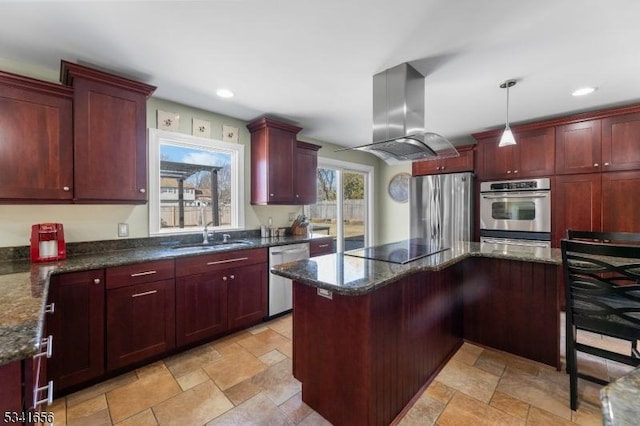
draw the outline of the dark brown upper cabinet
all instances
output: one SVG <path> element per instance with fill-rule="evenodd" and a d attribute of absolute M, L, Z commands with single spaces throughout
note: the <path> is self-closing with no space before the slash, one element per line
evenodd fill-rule
<path fill-rule="evenodd" d="M 96 203 L 116 203 L 141 204 L 147 201 L 146 100 L 154 92 L 156 87 L 62 60 L 60 77 L 63 84 L 73 87 L 74 177 L 74 197 L 77 202 Z"/>
<path fill-rule="evenodd" d="M 489 179 L 516 179 L 526 177 L 548 176 L 554 174 L 555 135 L 553 127 L 539 129 L 523 130 L 514 129 L 514 135 L 518 144 L 504 147 L 498 147 L 501 133 L 495 132 L 482 136 L 474 135 L 478 140 L 477 176 L 482 180 Z"/>
<path fill-rule="evenodd" d="M 66 87 L 0 71 L 0 145 L 2 152 L 0 161 L 0 202 L 69 202 L 73 196 L 73 154 L 72 105 L 73 89 Z"/>
<path fill-rule="evenodd" d="M 315 203 L 316 199 L 317 152 L 320 147 L 309 143 L 297 141 L 297 134 L 301 128 L 265 117 L 249 123 L 247 127 L 251 133 L 251 203 L 259 205 L 299 205 Z"/>
<path fill-rule="evenodd" d="M 465 172 L 473 172 L 475 165 L 475 145 L 458 146 L 456 148 L 460 156 L 447 158 L 430 160 L 414 161 L 412 164 L 412 175 L 415 176 L 452 173 Z"/>

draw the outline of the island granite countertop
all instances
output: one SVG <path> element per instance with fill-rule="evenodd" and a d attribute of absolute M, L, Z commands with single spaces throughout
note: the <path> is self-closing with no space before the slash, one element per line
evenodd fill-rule
<path fill-rule="evenodd" d="M 455 264 L 469 257 L 483 257 L 562 265 L 561 249 L 549 248 L 524 249 L 505 245 L 471 242 L 456 242 L 448 249 L 405 264 L 399 264 L 350 256 L 349 252 L 331 254 L 279 265 L 271 269 L 272 273 L 312 286 L 325 289 L 343 295 L 362 295 L 419 271 L 439 271 Z"/>
<path fill-rule="evenodd" d="M 66 260 L 41 263 L 30 263 L 27 259 L 6 261 L 0 261 L 0 365 L 30 357 L 39 352 L 43 334 L 43 323 L 48 292 L 49 277 L 53 274 L 97 269 L 156 260 L 169 259 L 214 253 L 269 247 L 310 241 L 314 239 L 327 238 L 326 235 L 315 234 L 311 237 L 303 236 L 290 236 L 274 238 L 241 238 L 252 243 L 243 247 L 219 248 L 211 251 L 197 247 L 174 249 L 175 241 L 166 245 L 113 250 L 104 250 L 110 245 L 97 242 L 95 252 L 70 256 Z"/>

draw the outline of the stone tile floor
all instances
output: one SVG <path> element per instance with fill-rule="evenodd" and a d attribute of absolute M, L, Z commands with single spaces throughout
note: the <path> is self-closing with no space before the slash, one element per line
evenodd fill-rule
<path fill-rule="evenodd" d="M 292 321 L 289 315 L 154 363 L 54 401 L 49 410 L 54 412 L 56 425 L 188 425 L 330 425 L 327 421 L 301 401 L 301 385 L 291 374 L 292 343 Z M 421 425 L 602 425 L 598 385 L 579 380 L 579 409 L 573 413 L 569 408 L 568 376 L 550 367 L 511 355 L 465 343 L 447 364 L 400 422 L 402 426 Z M 600 377 L 618 377 L 628 371 L 628 367 L 585 356 L 579 366 Z M 608 346 L 620 346 L 618 342 L 595 335 L 584 334 L 579 337 L 601 342 Z"/>

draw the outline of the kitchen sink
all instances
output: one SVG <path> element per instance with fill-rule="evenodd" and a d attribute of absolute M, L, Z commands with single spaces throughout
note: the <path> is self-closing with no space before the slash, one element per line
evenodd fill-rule
<path fill-rule="evenodd" d="M 219 242 L 212 242 L 204 244 L 202 243 L 198 243 L 182 244 L 171 247 L 177 250 L 184 249 L 188 249 L 195 250 L 193 249 L 206 250 L 219 250 L 252 246 L 253 244 L 252 242 L 244 240 L 230 240 L 226 242 L 217 241 Z"/>

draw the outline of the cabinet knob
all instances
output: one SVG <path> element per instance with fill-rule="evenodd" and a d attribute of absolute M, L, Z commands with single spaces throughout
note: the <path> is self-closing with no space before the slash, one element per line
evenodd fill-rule
<path fill-rule="evenodd" d="M 93 281 L 94 284 L 100 284 L 101 282 L 102 281 L 98 278 L 95 278 Z"/>
<path fill-rule="evenodd" d="M 146 189 L 144 188 L 140 188 L 139 191 L 141 193 L 145 193 L 146 191 Z"/>
<path fill-rule="evenodd" d="M 272 193 L 270 193 L 270 197 L 273 197 L 275 195 Z"/>
<path fill-rule="evenodd" d="M 604 166 L 608 166 L 611 164 L 609 162 L 605 162 L 604 165 Z"/>
<path fill-rule="evenodd" d="M 518 170 L 514 170 L 514 172 L 512 173 L 517 174 L 518 172 Z"/>
<path fill-rule="evenodd" d="M 223 281 L 227 281 L 228 278 L 225 276 L 221 279 L 223 279 Z"/>
<path fill-rule="evenodd" d="M 441 170 L 445 170 L 445 166 L 441 166 Z"/>
<path fill-rule="evenodd" d="M 70 187 L 68 186 L 64 186 L 63 189 L 63 191 L 68 192 L 70 191 Z"/>
<path fill-rule="evenodd" d="M 599 165 L 599 163 L 594 163 L 593 165 L 594 167 L 598 167 Z"/>
<path fill-rule="evenodd" d="M 299 198 L 299 194 L 296 194 L 296 198 Z"/>
<path fill-rule="evenodd" d="M 509 170 L 508 169 L 507 174 L 511 174 L 511 170 Z"/>
<path fill-rule="evenodd" d="M 234 275 L 230 275 L 230 277 L 232 280 L 236 278 L 235 277 Z"/>

